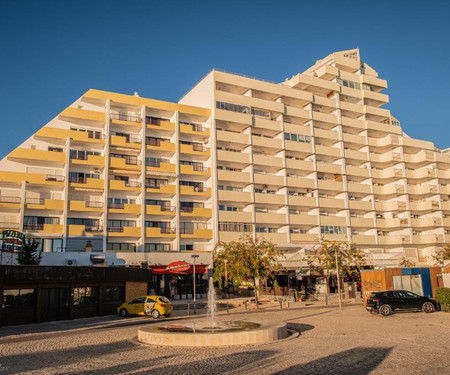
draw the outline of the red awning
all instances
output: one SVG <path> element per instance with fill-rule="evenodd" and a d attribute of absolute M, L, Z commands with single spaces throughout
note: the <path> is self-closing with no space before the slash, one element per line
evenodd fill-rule
<path fill-rule="evenodd" d="M 167 270 L 167 265 L 153 265 L 149 267 L 152 269 L 152 273 L 155 274 L 192 274 L 193 272 L 193 267 L 191 266 L 189 270 L 184 271 L 174 270 Z M 206 274 L 208 271 L 205 265 L 199 264 L 201 265 L 196 265 L 196 274 Z"/>

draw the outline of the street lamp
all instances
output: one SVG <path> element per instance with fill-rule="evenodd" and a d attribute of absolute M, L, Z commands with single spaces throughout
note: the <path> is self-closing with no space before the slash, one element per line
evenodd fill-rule
<path fill-rule="evenodd" d="M 196 258 L 197 258 L 200 256 L 196 254 L 192 254 L 191 257 L 192 259 L 193 257 L 193 295 L 194 311 L 194 315 L 196 312 Z"/>

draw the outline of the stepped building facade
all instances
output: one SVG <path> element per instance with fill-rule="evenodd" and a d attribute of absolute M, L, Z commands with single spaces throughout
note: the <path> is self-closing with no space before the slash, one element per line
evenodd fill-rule
<path fill-rule="evenodd" d="M 30 234 L 41 241 L 45 264 L 86 264 L 102 257 L 107 264 L 149 265 L 158 268 L 176 261 L 192 262 L 192 255 L 199 255 L 197 262 L 205 267 L 212 266 L 212 251 L 217 241 L 238 239 L 242 234 L 265 237 L 273 241 L 286 257 L 282 261 L 288 269 L 297 269 L 303 266 L 305 254 L 322 240 L 351 241 L 368 253 L 368 262 L 376 266 L 397 266 L 404 258 L 419 265 L 433 264 L 433 252 L 450 241 L 450 151 L 437 149 L 432 142 L 414 139 L 405 134 L 399 122 L 384 106 L 390 101 L 384 92 L 388 83 L 360 58 L 359 49 L 332 53 L 304 72 L 277 84 L 213 69 L 177 103 L 172 103 L 91 89 L 3 159 L 0 163 L 0 230 L 15 230 Z"/>

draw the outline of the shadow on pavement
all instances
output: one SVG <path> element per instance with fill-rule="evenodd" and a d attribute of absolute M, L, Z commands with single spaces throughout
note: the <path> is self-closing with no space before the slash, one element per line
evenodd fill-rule
<path fill-rule="evenodd" d="M 315 326 L 307 324 L 297 323 L 287 323 L 287 328 L 290 330 L 296 331 L 300 333 L 311 330 L 315 328 Z"/>
<path fill-rule="evenodd" d="M 372 371 L 388 356 L 393 347 L 361 347 L 348 350 L 327 356 L 307 363 L 293 366 L 275 373 L 277 375 L 295 375 L 299 374 L 306 375 L 311 375 L 342 374 L 363 375 L 368 374 Z"/>

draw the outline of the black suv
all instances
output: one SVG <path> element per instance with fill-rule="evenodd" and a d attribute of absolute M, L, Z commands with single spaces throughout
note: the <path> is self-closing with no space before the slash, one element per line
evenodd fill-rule
<path fill-rule="evenodd" d="M 394 311 L 422 311 L 429 313 L 439 310 L 440 306 L 434 299 L 418 295 L 409 291 L 401 290 L 392 290 L 388 291 L 372 292 L 367 300 L 366 309 L 372 313 L 378 313 L 384 316 L 388 316 Z"/>

